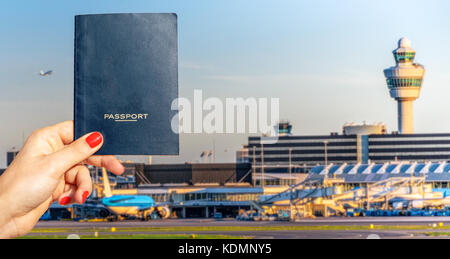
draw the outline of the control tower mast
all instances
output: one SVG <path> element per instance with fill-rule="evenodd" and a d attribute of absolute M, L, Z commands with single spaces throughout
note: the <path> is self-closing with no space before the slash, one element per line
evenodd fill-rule
<path fill-rule="evenodd" d="M 397 65 L 389 68 L 384 71 L 391 97 L 395 99 L 398 103 L 398 131 L 402 134 L 410 134 L 414 133 L 413 118 L 413 101 L 419 98 L 423 80 L 425 73 L 425 69 L 422 65 L 414 63 L 416 51 L 411 48 L 411 42 L 406 38 L 401 38 L 398 43 L 398 48 L 393 51 L 394 57 Z"/>

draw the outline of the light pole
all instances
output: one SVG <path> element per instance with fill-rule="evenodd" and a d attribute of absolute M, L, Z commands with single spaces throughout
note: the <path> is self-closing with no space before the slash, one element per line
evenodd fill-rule
<path fill-rule="evenodd" d="M 292 148 L 289 148 L 289 185 L 291 185 L 292 175 Z"/>
<path fill-rule="evenodd" d="M 253 146 L 253 169 L 252 167 L 253 177 L 252 175 L 253 181 L 255 183 L 253 183 L 256 188 L 256 177 L 255 179 L 256 173 L 256 146 Z"/>
<path fill-rule="evenodd" d="M 325 179 L 328 179 L 328 149 L 327 151 L 328 144 L 329 142 L 327 141 L 322 142 L 324 143 L 324 148 L 325 170 Z"/>
<path fill-rule="evenodd" d="M 292 174 L 292 148 L 289 148 L 289 177 L 290 195 L 290 221 L 292 222 L 294 221 L 293 206 L 293 189 L 292 191 L 293 186 L 291 186 Z"/>
<path fill-rule="evenodd" d="M 290 221 L 293 222 L 295 220 L 293 210 L 293 191 L 291 186 L 290 191 L 290 216 L 289 214 L 290 218 Z"/>
<path fill-rule="evenodd" d="M 261 143 L 261 159 L 262 167 L 261 165 L 262 179 L 262 187 L 263 189 L 265 185 L 264 180 L 264 144 Z"/>

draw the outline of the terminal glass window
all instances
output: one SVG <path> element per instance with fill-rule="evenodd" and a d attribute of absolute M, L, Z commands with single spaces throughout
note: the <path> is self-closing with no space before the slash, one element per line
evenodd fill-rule
<path fill-rule="evenodd" d="M 387 79 L 387 83 L 388 87 L 392 89 L 392 88 L 409 87 L 421 87 L 422 83 L 422 79 L 400 79 L 396 78 L 394 79 Z"/>
<path fill-rule="evenodd" d="M 413 62 L 413 61 L 415 57 L 415 53 L 413 52 L 398 52 L 400 53 L 395 53 L 394 56 L 397 63 L 402 63 Z"/>
<path fill-rule="evenodd" d="M 194 201 L 212 201 L 219 202 L 223 201 L 234 202 L 256 201 L 260 195 L 251 193 L 194 193 L 189 193 L 187 194 L 173 194 L 171 199 L 175 202 Z M 167 195 L 162 195 L 158 196 L 156 195 L 152 195 L 156 201 L 162 201 L 169 200 L 170 197 Z"/>

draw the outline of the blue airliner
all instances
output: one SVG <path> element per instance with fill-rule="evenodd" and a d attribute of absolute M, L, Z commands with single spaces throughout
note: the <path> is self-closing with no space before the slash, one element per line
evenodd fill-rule
<path fill-rule="evenodd" d="M 133 217 L 139 218 L 145 220 L 151 219 L 151 215 L 156 211 L 161 218 L 166 219 L 170 217 L 170 209 L 166 206 L 158 206 L 155 202 L 150 196 L 142 195 L 113 195 L 111 189 L 106 169 L 102 168 L 103 179 L 104 185 L 104 198 L 102 199 L 102 203 L 118 216 Z"/>

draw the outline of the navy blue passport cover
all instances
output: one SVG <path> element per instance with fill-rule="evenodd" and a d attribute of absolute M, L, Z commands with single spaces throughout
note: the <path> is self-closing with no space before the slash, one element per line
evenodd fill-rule
<path fill-rule="evenodd" d="M 103 14 L 101 15 L 83 15 L 75 17 L 75 63 L 74 72 L 75 82 L 74 113 L 75 135 L 76 139 L 88 133 L 98 131 L 104 135 L 104 145 L 96 155 L 179 155 L 179 135 L 172 130 L 171 122 L 178 111 L 171 109 L 172 102 L 178 97 L 178 79 L 177 18 L 176 14 Z"/>

